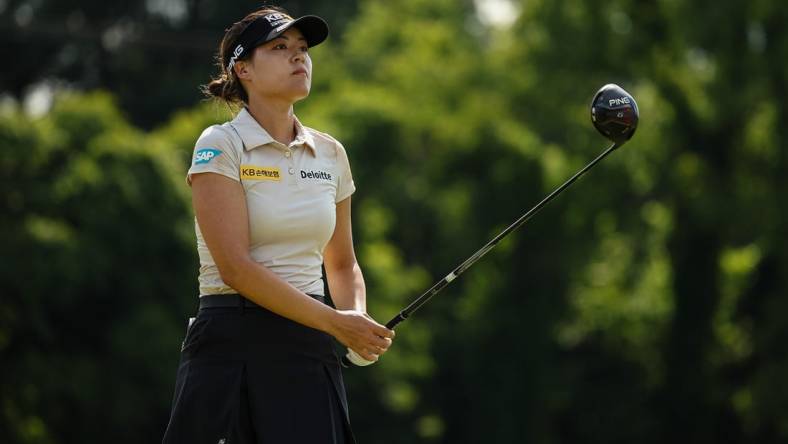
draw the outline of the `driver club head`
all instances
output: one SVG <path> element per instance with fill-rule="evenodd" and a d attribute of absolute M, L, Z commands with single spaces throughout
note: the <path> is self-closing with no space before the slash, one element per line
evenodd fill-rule
<path fill-rule="evenodd" d="M 639 119 L 639 113 L 637 105 L 633 97 L 620 86 L 613 84 L 607 84 L 602 87 L 593 98 L 591 105 L 591 120 L 596 129 L 607 138 L 616 144 L 622 145 L 632 137 L 637 127 Z"/>

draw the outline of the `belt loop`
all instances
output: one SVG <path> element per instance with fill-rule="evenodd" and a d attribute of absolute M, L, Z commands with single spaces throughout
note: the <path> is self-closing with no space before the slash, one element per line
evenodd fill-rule
<path fill-rule="evenodd" d="M 245 299 L 242 295 L 238 294 L 239 313 L 240 315 L 244 315 L 245 312 L 244 307 L 245 306 L 244 299 Z"/>

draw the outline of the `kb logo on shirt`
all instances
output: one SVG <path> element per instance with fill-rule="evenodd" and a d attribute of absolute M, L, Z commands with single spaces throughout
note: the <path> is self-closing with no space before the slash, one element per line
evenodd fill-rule
<path fill-rule="evenodd" d="M 260 181 L 275 181 L 277 182 L 281 180 L 280 170 L 276 167 L 261 167 L 253 165 L 241 165 L 240 173 L 242 179 Z"/>

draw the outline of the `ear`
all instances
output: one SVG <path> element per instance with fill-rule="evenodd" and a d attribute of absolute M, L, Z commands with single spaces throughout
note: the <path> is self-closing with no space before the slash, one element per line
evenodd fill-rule
<path fill-rule="evenodd" d="M 251 67 L 247 61 L 243 60 L 238 60 L 233 67 L 238 78 L 243 79 L 249 80 L 251 77 Z"/>

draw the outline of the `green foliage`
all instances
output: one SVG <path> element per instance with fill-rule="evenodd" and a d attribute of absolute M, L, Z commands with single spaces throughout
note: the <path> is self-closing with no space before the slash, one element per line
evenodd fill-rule
<path fill-rule="evenodd" d="M 149 148 L 146 135 L 128 126 L 107 94 L 63 95 L 48 115 L 37 121 L 14 111 L 6 112 L 0 122 L 0 133 L 8 155 L 3 163 L 0 229 L 4 234 L 4 247 L 0 250 L 4 287 L 0 326 L 2 366 L 2 423 L 10 442 L 68 442 L 89 436 L 99 441 L 122 442 L 117 430 L 140 430 L 128 437 L 128 442 L 153 441 L 166 420 L 182 322 L 186 308 L 194 306 L 188 290 L 194 288 L 195 262 L 191 248 L 193 235 L 184 194 L 174 187 L 171 178 L 185 170 L 173 167 L 166 154 Z"/>
<path fill-rule="evenodd" d="M 0 3 L 0 37 L 5 44 L 0 49 L 0 57 L 9 61 L 0 73 L 0 83 L 3 93 L 22 98 L 31 84 L 64 81 L 82 88 L 111 90 L 132 121 L 145 128 L 157 127 L 174 110 L 196 105 L 201 97 L 198 86 L 206 83 L 217 74 L 213 61 L 226 28 L 263 4 L 283 5 L 294 16 L 317 14 L 330 22 L 332 36 L 339 36 L 358 8 L 357 0 L 333 0 L 329 2 L 309 0 L 290 0 L 283 2 L 140 0 L 131 0 L 118 3 L 89 0 L 21 0 Z"/>

